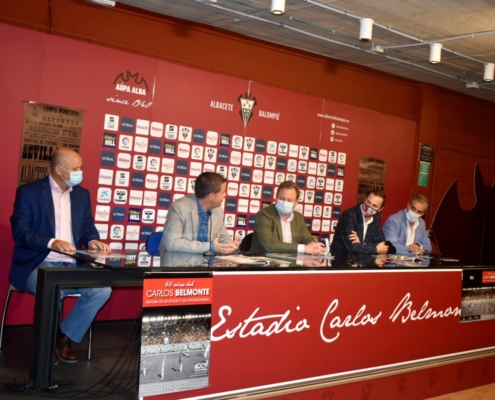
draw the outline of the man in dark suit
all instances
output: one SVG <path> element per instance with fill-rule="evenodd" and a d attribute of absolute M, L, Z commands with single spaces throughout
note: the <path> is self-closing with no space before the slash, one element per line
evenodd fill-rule
<path fill-rule="evenodd" d="M 300 195 L 300 190 L 294 182 L 290 181 L 285 181 L 277 188 L 276 203 L 258 212 L 255 218 L 255 225 L 253 235 L 252 243 L 250 251 L 258 253 L 269 252 L 276 252 L 274 253 L 286 252 L 303 253 L 315 255 L 325 255 L 325 248 L 323 244 L 315 242 L 309 232 L 302 215 L 300 213 L 293 210 L 297 203 Z"/>
<path fill-rule="evenodd" d="M 82 182 L 82 160 L 78 153 L 70 149 L 60 148 L 55 151 L 51 160 L 51 172 L 46 178 L 20 186 L 17 190 L 11 224 L 15 245 L 9 277 L 11 283 L 20 291 L 27 291 L 35 294 L 38 268 L 43 267 L 78 267 L 74 258 L 49 250 L 70 251 L 84 247 L 109 251 L 108 245 L 99 241 L 99 234 L 94 225 L 91 209 L 89 191 L 76 185 Z M 108 299 L 111 293 L 111 288 L 94 288 L 90 289 L 63 289 L 60 297 L 77 293 L 81 295 L 68 316 L 58 328 L 56 362 L 60 359 L 65 362 L 73 363 L 78 361 L 71 347 L 71 341 L 80 342 L 91 324 L 96 314 Z"/>
<path fill-rule="evenodd" d="M 338 222 L 331 247 L 331 254 L 337 256 L 346 256 L 349 252 L 360 254 L 386 254 L 388 251 L 388 247 L 385 243 L 385 238 L 382 231 L 379 213 L 381 212 L 385 204 L 386 198 L 385 194 L 381 191 L 371 191 L 368 195 L 364 203 L 351 208 L 344 212 Z"/>

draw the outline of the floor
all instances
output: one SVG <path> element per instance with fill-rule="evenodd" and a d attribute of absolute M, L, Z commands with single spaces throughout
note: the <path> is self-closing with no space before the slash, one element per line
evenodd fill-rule
<path fill-rule="evenodd" d="M 489 385 L 483 386 L 468 390 L 463 391 L 441 396 L 428 399 L 427 400 L 495 400 L 495 383 Z"/>
<path fill-rule="evenodd" d="M 54 382 L 59 384 L 60 388 L 51 392 L 38 392 L 32 389 L 19 393 L 20 388 L 25 389 L 29 374 L 32 337 L 32 327 L 9 327 L 5 330 L 0 357 L 0 400 L 15 399 L 26 396 L 72 398 L 96 398 L 103 397 L 111 400 L 136 399 L 137 393 L 138 368 L 137 364 L 139 351 L 136 340 L 137 336 L 137 327 L 131 321 L 107 323 L 94 323 L 93 328 L 92 361 L 87 360 L 87 349 L 88 341 L 86 336 L 80 344 L 73 344 L 73 348 L 78 355 L 79 361 L 73 364 L 61 362 L 54 368 Z M 5 384 L 18 384 L 11 390 L 18 390 L 17 394 L 6 390 Z"/>
<path fill-rule="evenodd" d="M 73 365 L 61 362 L 54 368 L 54 379 L 61 387 L 57 390 L 50 392 L 39 392 L 32 390 L 14 393 L 7 391 L 4 385 L 17 384 L 13 389 L 25 388 L 25 383 L 29 376 L 29 371 L 32 337 L 32 327 L 14 327 L 5 329 L 3 347 L 0 352 L 0 400 L 18 399 L 22 397 L 79 398 L 98 398 L 103 397 L 110 400 L 136 400 L 137 388 L 137 381 L 138 341 L 136 341 L 138 328 L 131 320 L 126 322 L 96 323 L 93 327 L 93 352 L 91 361 L 86 360 L 87 344 L 87 337 L 79 344 L 74 344 L 74 349 L 79 357 L 79 361 Z M 495 400 L 495 383 L 485 386 L 433 398 L 426 400 Z"/>

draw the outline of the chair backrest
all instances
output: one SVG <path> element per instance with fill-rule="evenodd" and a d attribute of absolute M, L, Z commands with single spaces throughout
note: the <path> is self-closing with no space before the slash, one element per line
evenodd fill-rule
<path fill-rule="evenodd" d="M 254 233 L 250 233 L 244 237 L 239 247 L 240 251 L 244 252 L 248 252 L 250 250 L 252 242 L 253 234 Z"/>
<path fill-rule="evenodd" d="M 149 235 L 146 241 L 146 250 L 149 252 L 154 252 L 158 250 L 162 238 L 163 232 L 161 231 L 159 232 L 152 233 L 150 236 Z"/>

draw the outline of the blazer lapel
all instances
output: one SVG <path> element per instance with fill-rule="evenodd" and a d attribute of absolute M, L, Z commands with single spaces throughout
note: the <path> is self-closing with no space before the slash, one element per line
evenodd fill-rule
<path fill-rule="evenodd" d="M 55 235 L 55 220 L 53 200 L 49 181 L 49 177 L 46 177 L 42 184 L 41 190 L 41 194 L 44 207 L 44 211 L 47 218 L 49 222 L 53 235 Z"/>

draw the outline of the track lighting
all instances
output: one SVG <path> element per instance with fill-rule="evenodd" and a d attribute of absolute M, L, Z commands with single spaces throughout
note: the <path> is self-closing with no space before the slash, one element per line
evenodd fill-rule
<path fill-rule="evenodd" d="M 429 62 L 432 64 L 436 64 L 440 63 L 441 59 L 441 50 L 443 46 L 441 43 L 431 43 L 430 46 L 430 53 Z"/>
<path fill-rule="evenodd" d="M 495 65 L 494 63 L 486 63 L 484 66 L 484 74 L 483 79 L 485 82 L 489 82 L 493 81 L 494 77 Z"/>
<path fill-rule="evenodd" d="M 281 15 L 285 13 L 285 0 L 272 0 L 271 3 L 271 13 L 275 15 Z"/>
<path fill-rule="evenodd" d="M 360 20 L 360 27 L 359 40 L 365 42 L 367 42 L 371 40 L 372 36 L 372 32 L 374 20 L 370 18 L 363 18 L 361 19 Z"/>

